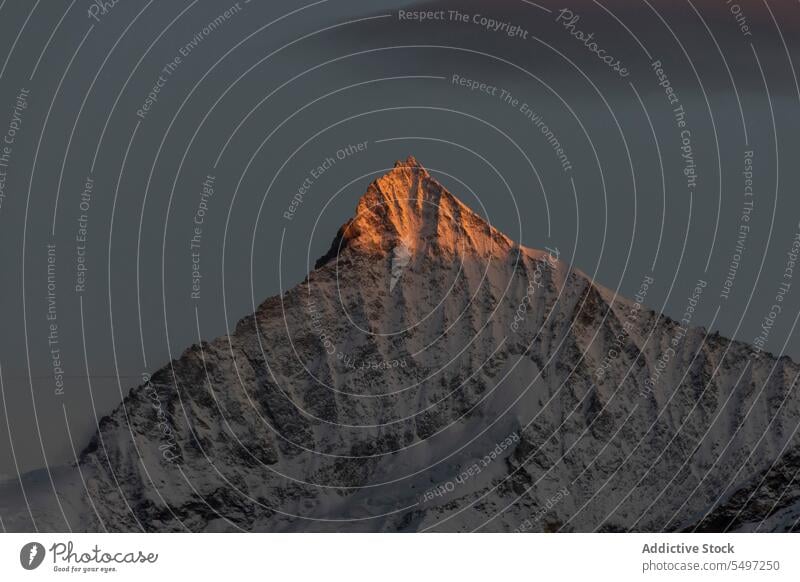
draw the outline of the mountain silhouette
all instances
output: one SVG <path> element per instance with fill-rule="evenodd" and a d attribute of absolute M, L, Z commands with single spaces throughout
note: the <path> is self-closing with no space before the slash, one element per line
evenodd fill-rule
<path fill-rule="evenodd" d="M 25 476 L 33 510 L 8 502 L 3 514 L 8 529 L 67 530 L 120 531 L 584 531 L 792 530 L 800 514 L 800 485 L 794 478 L 800 455 L 789 418 L 800 418 L 800 400 L 792 397 L 798 365 L 652 312 L 640 301 L 623 298 L 562 261 L 555 250 L 525 249 L 453 196 L 412 156 L 372 183 L 307 279 L 282 295 L 268 298 L 228 336 L 193 346 L 133 390 L 103 422 L 74 467 L 60 469 L 56 476 L 62 506 L 35 496 L 49 487 L 40 474 Z"/>

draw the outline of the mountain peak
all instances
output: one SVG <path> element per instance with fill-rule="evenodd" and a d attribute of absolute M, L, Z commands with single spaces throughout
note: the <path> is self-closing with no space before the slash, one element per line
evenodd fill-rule
<path fill-rule="evenodd" d="M 367 254 L 391 254 L 401 245 L 408 253 L 429 252 L 450 256 L 472 252 L 484 256 L 498 250 L 498 245 L 506 250 L 514 244 L 481 217 L 461 202 L 430 174 L 414 156 L 409 156 L 404 160 L 398 160 L 389 172 L 372 182 L 358 203 L 355 216 L 341 228 L 329 252 L 316 263 L 318 267 L 339 255 L 346 249 Z"/>
<path fill-rule="evenodd" d="M 394 167 L 396 169 L 400 168 L 401 169 L 405 168 L 412 169 L 418 169 L 427 172 L 417 159 L 413 155 L 409 155 L 405 160 L 399 160 L 395 162 Z"/>

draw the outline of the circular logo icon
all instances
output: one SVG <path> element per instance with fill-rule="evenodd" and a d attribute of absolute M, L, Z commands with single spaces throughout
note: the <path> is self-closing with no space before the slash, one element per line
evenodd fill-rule
<path fill-rule="evenodd" d="M 23 568 L 27 570 L 33 570 L 40 566 L 45 557 L 45 549 L 43 545 L 37 542 L 30 542 L 23 546 L 20 552 L 20 562 Z"/>

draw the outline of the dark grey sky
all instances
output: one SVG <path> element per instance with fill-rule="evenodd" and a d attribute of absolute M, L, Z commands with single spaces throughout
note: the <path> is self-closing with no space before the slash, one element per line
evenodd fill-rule
<path fill-rule="evenodd" d="M 780 35 L 765 5 L 747 4 L 744 14 L 752 35 L 746 35 L 724 2 L 604 2 L 540 3 L 547 11 L 522 1 L 434 3 L 328 1 L 303 10 L 298 2 L 240 2 L 238 11 L 207 34 L 201 32 L 234 2 L 121 2 L 96 22 L 87 16 L 89 2 L 78 1 L 48 39 L 70 3 L 40 3 L 15 41 L 33 5 L 9 0 L 0 11 L 0 57 L 9 56 L 0 81 L 0 132 L 6 133 L 20 89 L 31 90 L 10 157 L 0 218 L 0 241 L 6 274 L 0 297 L 3 328 L 0 344 L 4 400 L 0 417 L 0 474 L 16 474 L 8 431 L 22 471 L 49 463 L 66 463 L 72 456 L 64 414 L 77 448 L 82 447 L 96 423 L 139 379 L 202 338 L 218 337 L 262 300 L 302 280 L 314 259 L 323 254 L 372 178 L 411 153 L 472 208 L 485 207 L 492 224 L 530 247 L 555 246 L 604 285 L 630 296 L 650 272 L 658 283 L 648 303 L 678 317 L 696 280 L 706 279 L 710 286 L 695 322 L 749 342 L 755 337 L 772 304 L 800 218 L 796 156 L 799 125 L 797 83 Z M 650 63 L 660 60 L 685 110 L 699 179 L 690 197 L 683 169 L 681 130 Z M 729 300 L 718 298 L 736 246 L 744 199 L 744 157 L 752 149 L 755 201 L 740 265 Z M 59 356 L 65 377 L 64 395 L 55 394 L 47 315 L 47 244 L 56 244 L 56 300 Z M 367 150 L 338 161 L 313 184 L 291 222 L 282 215 L 310 171 L 341 148 L 367 141 Z M 190 245 L 204 180 L 215 176 L 200 239 L 201 299 L 191 300 L 193 261 Z M 469 23 L 399 21 L 396 9 L 447 9 L 454 5 L 470 17 Z M 623 60 L 632 75 L 621 79 L 569 33 L 576 29 L 593 34 L 599 47 Z M 781 352 L 797 313 L 798 290 L 792 291 L 767 343 L 769 351 Z M 574 169 L 565 173 L 546 139 L 519 108 L 523 102 L 540 115 L 565 149 Z M 797 10 L 770 1 L 792 56 L 796 60 Z M 452 84 L 453 74 L 507 90 L 520 101 L 517 105 Z M 75 293 L 80 214 L 87 214 L 86 291 Z M 527 38 L 510 38 L 471 22 L 476 13 L 524 28 Z M 555 19 L 564 6 L 580 17 L 571 30 Z M 170 75 L 161 71 L 194 39 L 195 44 Z M 80 206 L 87 175 L 94 184 L 88 211 Z M 154 87 L 160 90 L 146 115 L 136 116 Z M 800 343 L 790 338 L 786 352 L 800 357 Z"/>

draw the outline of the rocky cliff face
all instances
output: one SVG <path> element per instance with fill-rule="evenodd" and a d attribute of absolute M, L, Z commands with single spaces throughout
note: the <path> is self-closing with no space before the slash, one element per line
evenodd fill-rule
<path fill-rule="evenodd" d="M 71 526 L 78 529 L 171 531 L 438 530 L 540 531 L 785 530 L 798 527 L 800 484 L 794 477 L 800 453 L 793 438 L 800 412 L 795 390 L 798 366 L 698 329 L 688 329 L 608 290 L 563 263 L 555 253 L 521 248 L 450 194 L 411 157 L 372 184 L 308 279 L 282 296 L 269 298 L 229 336 L 193 347 L 137 388 L 103 423 L 74 470 L 59 480 Z M 67 529 L 59 509 L 34 509 L 40 529 Z M 19 510 L 17 525 L 31 528 L 27 511 Z"/>

